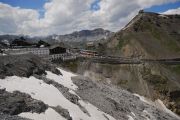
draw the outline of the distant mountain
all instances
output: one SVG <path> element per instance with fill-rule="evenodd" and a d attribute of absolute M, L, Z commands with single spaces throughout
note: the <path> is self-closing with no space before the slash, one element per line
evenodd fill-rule
<path fill-rule="evenodd" d="M 70 34 L 62 35 L 56 35 L 52 36 L 53 38 L 54 39 L 59 42 L 63 42 L 67 41 L 70 42 L 68 41 L 73 42 L 84 42 L 91 41 L 95 41 L 105 38 L 105 39 L 111 35 L 113 33 L 107 30 L 101 29 L 103 28 L 99 28 L 97 29 L 91 30 L 87 30 L 77 31 Z"/>
<path fill-rule="evenodd" d="M 87 30 L 77 31 L 70 34 L 62 35 L 52 35 L 46 36 L 40 37 L 42 36 L 37 37 L 23 36 L 28 42 L 29 41 L 34 42 L 39 42 L 37 41 L 41 40 L 45 41 L 51 44 L 53 43 L 60 42 L 80 42 L 95 41 L 105 38 L 105 39 L 113 34 L 111 33 L 113 32 L 111 32 L 107 30 L 101 29 L 103 28 L 99 28 L 97 29 L 91 30 Z M 5 40 L 9 40 L 7 41 L 11 42 L 15 39 L 20 39 L 18 38 L 22 37 L 21 35 L 0 35 L 0 41 Z"/>
<path fill-rule="evenodd" d="M 28 42 L 36 42 L 37 41 L 38 43 L 39 39 L 39 38 L 32 37 L 23 35 L 0 35 L 0 42 L 5 41 L 9 41 L 7 42 L 11 43 L 15 40 L 20 39 L 22 38 Z"/>

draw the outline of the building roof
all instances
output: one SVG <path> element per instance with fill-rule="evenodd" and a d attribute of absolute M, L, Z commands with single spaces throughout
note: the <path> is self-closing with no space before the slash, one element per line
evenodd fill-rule
<path fill-rule="evenodd" d="M 69 48 L 71 47 L 67 45 L 62 42 L 60 43 L 58 43 L 51 45 L 49 49 L 53 49 L 57 47 L 68 48 Z"/>

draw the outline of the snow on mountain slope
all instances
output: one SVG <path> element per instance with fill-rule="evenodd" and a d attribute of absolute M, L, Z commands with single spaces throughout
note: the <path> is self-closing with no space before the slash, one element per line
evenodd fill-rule
<path fill-rule="evenodd" d="M 11 76 L 12 77 L 7 77 L 4 79 L 0 79 L 0 89 L 5 88 L 9 92 L 18 91 L 29 94 L 32 98 L 43 101 L 43 102 L 49 106 L 54 107 L 60 106 L 65 109 L 67 109 L 69 113 L 73 120 L 82 120 L 80 119 L 87 120 L 107 120 L 107 119 L 111 120 L 115 120 L 114 118 L 107 114 L 101 111 L 97 108 L 89 103 L 85 102 L 86 101 L 79 100 L 79 104 L 86 109 L 89 114 L 88 114 L 81 109 L 78 105 L 74 104 L 67 99 L 63 95 L 57 88 L 50 84 L 45 83 L 44 81 L 31 76 L 32 77 L 27 78 L 23 77 Z M 53 74 L 53 73 L 47 71 L 47 73 L 46 77 L 51 79 L 66 87 L 71 89 L 74 92 L 77 88 L 77 86 L 73 84 L 72 80 L 71 82 L 71 77 L 76 75 L 65 71 L 60 69 L 58 69 L 62 72 L 63 76 Z M 59 114 L 57 112 L 50 108 L 48 108 L 45 113 L 41 113 L 41 114 L 26 112 L 28 113 L 23 113 L 19 114 L 19 116 L 32 119 L 39 120 L 61 120 L 65 119 Z"/>
<path fill-rule="evenodd" d="M 24 77 L 13 76 L 4 78 L 5 79 L 0 79 L 0 89 L 6 88 L 6 91 L 9 92 L 20 91 L 18 92 L 29 94 L 33 99 L 41 101 L 48 106 L 44 113 L 43 112 L 37 113 L 32 111 L 28 112 L 25 111 L 18 113 L 18 116 L 35 120 L 66 120 L 64 119 L 71 120 L 116 120 L 143 120 L 147 119 L 152 120 L 158 119 L 159 120 L 179 120 L 179 118 L 168 113 L 168 112 L 157 109 L 156 107 L 147 103 L 146 99 L 138 95 L 133 95 L 133 94 L 121 89 L 118 89 L 114 86 L 110 86 L 106 84 L 97 83 L 93 81 L 82 76 L 78 76 L 69 72 L 59 69 L 62 75 L 57 75 L 49 71 L 46 71 L 47 75 L 38 76 L 35 75 L 28 78 Z"/>
<path fill-rule="evenodd" d="M 138 97 L 139 97 L 140 100 L 150 105 L 155 106 L 161 110 L 166 112 L 167 113 L 168 113 L 177 118 L 180 119 L 180 117 L 167 108 L 160 99 L 157 99 L 154 103 L 152 100 L 148 99 L 143 96 L 137 95 L 139 94 L 133 94 Z"/>
<path fill-rule="evenodd" d="M 32 119 L 35 120 L 67 120 L 64 118 L 55 111 L 52 109 L 50 108 L 46 110 L 45 113 L 37 114 L 39 113 L 29 113 L 31 112 L 27 113 L 23 113 L 19 114 L 19 116 Z"/>
<path fill-rule="evenodd" d="M 62 75 L 63 76 L 54 74 L 52 72 L 48 71 L 46 71 L 47 75 L 46 74 L 46 78 L 52 79 L 58 83 L 61 84 L 66 87 L 72 90 L 76 90 L 78 87 L 74 84 L 73 83 L 71 79 L 71 77 L 76 76 L 76 75 L 69 72 L 67 72 L 61 69 L 57 69 L 61 71 Z"/>

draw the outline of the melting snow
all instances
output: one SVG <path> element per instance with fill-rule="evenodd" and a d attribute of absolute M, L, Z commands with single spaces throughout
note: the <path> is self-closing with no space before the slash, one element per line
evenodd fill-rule
<path fill-rule="evenodd" d="M 128 120 L 134 120 L 133 117 L 132 118 L 129 114 L 128 116 L 127 114 Z"/>
<path fill-rule="evenodd" d="M 35 120 L 67 120 L 64 118 L 51 108 L 50 108 L 46 110 L 45 113 L 38 114 L 36 113 L 32 113 L 28 112 L 19 114 L 19 116 L 26 118 L 32 119 Z"/>
<path fill-rule="evenodd" d="M 136 116 L 132 111 L 131 114 L 135 117 Z"/>
<path fill-rule="evenodd" d="M 133 94 L 138 97 L 139 97 L 140 100 L 150 105 L 154 106 L 159 109 L 164 111 L 165 112 L 166 112 L 175 117 L 179 119 L 180 119 L 180 117 L 174 113 L 165 106 L 161 100 L 159 100 L 159 99 L 154 102 L 144 97 L 137 94 Z M 144 111 L 144 113 L 148 113 L 149 114 L 147 111 Z"/>
<path fill-rule="evenodd" d="M 51 73 L 53 72 L 47 71 L 45 72 L 47 73 L 46 78 L 47 78 L 51 79 L 68 88 L 74 90 L 76 90 L 78 87 L 72 82 L 71 77 L 77 76 L 75 74 L 68 72 L 65 71 L 61 69 L 57 69 L 61 71 L 62 75 L 58 75 Z"/>
<path fill-rule="evenodd" d="M 141 96 L 137 94 L 132 94 L 136 96 L 140 99 L 140 100 L 148 104 L 153 105 L 153 102 L 150 100 L 149 100 L 143 96 Z"/>
<path fill-rule="evenodd" d="M 55 107 L 59 105 L 64 108 L 68 110 L 70 115 L 73 119 L 74 120 L 82 120 L 80 119 L 87 120 L 107 120 L 106 116 L 107 117 L 111 120 L 115 120 L 114 118 L 105 113 L 100 111 L 94 106 L 88 103 L 81 101 L 80 100 L 80 104 L 85 107 L 91 116 L 89 116 L 81 110 L 78 106 L 74 104 L 64 97 L 60 91 L 52 85 L 47 84 L 44 82 L 34 77 L 27 78 L 23 77 L 11 76 L 13 77 L 8 77 L 4 79 L 0 79 L 0 88 L 6 88 L 7 91 L 12 92 L 17 90 L 28 94 L 31 95 L 32 98 L 43 101 L 44 103 L 49 105 L 50 106 L 55 106 Z M 63 75 L 63 76 L 53 74 L 53 73 L 47 71 L 47 75 L 46 77 L 51 79 L 71 89 L 70 92 L 75 94 L 75 92 L 74 92 L 78 87 L 71 81 L 71 77 L 76 75 L 73 74 L 60 69 L 60 70 Z M 65 119 L 53 110 L 52 109 L 48 109 L 45 113 L 38 114 L 34 113 L 21 113 L 20 116 L 23 116 L 31 119 L 35 119 L 40 120 L 38 119 L 47 120 L 61 120 Z"/>
<path fill-rule="evenodd" d="M 180 119 L 180 117 L 167 108 L 166 107 L 161 100 L 160 101 L 159 99 L 155 101 L 155 105 L 162 110 L 166 112 L 179 119 Z"/>
<path fill-rule="evenodd" d="M 169 17 L 164 14 L 160 14 L 159 16 L 164 18 L 168 18 Z"/>

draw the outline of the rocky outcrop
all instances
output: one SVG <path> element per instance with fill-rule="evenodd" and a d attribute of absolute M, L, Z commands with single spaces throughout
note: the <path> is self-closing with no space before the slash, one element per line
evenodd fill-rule
<path fill-rule="evenodd" d="M 30 54 L 29 55 L 25 55 L 7 56 L 0 56 L 0 78 L 3 78 L 7 76 L 12 76 L 14 75 L 22 77 L 29 77 L 35 74 L 42 75 L 42 74 L 46 74 L 45 71 L 46 70 L 52 71 L 53 73 L 57 74 L 61 74 L 60 71 L 55 68 L 56 67 L 52 65 L 46 61 L 43 60 L 37 56 Z"/>
<path fill-rule="evenodd" d="M 7 115 L 7 114 L 0 113 L 0 120 L 31 120 L 29 119 L 16 116 Z"/>
<path fill-rule="evenodd" d="M 71 116 L 69 114 L 68 110 L 65 109 L 60 106 L 56 106 L 58 107 L 52 107 L 55 111 L 68 120 L 72 120 Z"/>
<path fill-rule="evenodd" d="M 49 107 L 41 101 L 33 99 L 32 99 L 30 95 L 16 91 L 12 93 L 7 92 L 5 89 L 0 89 L 0 112 L 4 114 L 13 115 L 17 115 L 23 112 L 31 112 L 40 113 L 45 112 L 45 110 Z"/>

